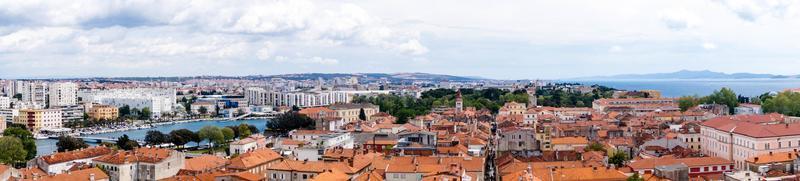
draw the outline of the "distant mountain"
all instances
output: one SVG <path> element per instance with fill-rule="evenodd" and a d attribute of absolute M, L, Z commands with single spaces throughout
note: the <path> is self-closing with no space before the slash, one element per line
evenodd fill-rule
<path fill-rule="evenodd" d="M 789 76 L 785 75 L 764 74 L 746 73 L 734 73 L 730 74 L 719 72 L 715 72 L 707 70 L 694 71 L 692 70 L 682 70 L 677 72 L 665 73 L 639 74 L 626 74 L 607 76 L 596 76 L 590 77 L 572 78 L 577 80 L 584 79 L 602 79 L 606 80 L 621 79 L 769 79 L 792 78 L 798 78 L 797 74 Z"/>

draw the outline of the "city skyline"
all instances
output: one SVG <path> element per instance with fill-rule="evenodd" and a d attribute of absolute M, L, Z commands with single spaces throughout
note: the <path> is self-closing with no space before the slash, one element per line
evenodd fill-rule
<path fill-rule="evenodd" d="M 786 39 L 797 36 L 799 4 L 792 1 L 663 1 L 653 2 L 623 1 L 601 2 L 561 1 L 505 1 L 488 5 L 479 2 L 441 1 L 434 3 L 408 3 L 397 1 L 243 1 L 235 3 L 221 3 L 210 1 L 172 1 L 159 4 L 131 1 L 44 2 L 0 1 L 0 66 L 7 69 L 0 74 L 2 78 L 123 77 L 222 75 L 226 76 L 267 75 L 320 72 L 325 73 L 383 73 L 418 72 L 499 79 L 557 79 L 605 75 L 671 72 L 681 70 L 709 70 L 728 73 L 742 72 L 796 75 L 800 60 L 795 59 L 800 45 Z"/>

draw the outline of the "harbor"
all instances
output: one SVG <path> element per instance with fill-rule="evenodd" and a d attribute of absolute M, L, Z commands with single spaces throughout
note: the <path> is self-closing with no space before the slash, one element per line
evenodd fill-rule
<path fill-rule="evenodd" d="M 231 120 L 219 119 L 217 120 L 201 119 L 156 123 L 137 126 L 120 127 L 109 129 L 96 129 L 75 131 L 81 133 L 75 136 L 83 136 L 92 139 L 114 140 L 123 135 L 128 135 L 133 140 L 143 140 L 147 132 L 153 130 L 160 131 L 167 134 L 173 130 L 183 129 L 187 129 L 195 132 L 205 126 L 216 126 L 221 127 L 238 125 L 243 123 L 256 126 L 259 130 L 263 131 L 269 119 L 261 118 L 259 119 L 249 119 Z M 37 155 L 47 155 L 55 152 L 57 139 L 49 139 L 50 136 L 45 137 L 39 136 L 40 139 L 36 139 L 37 151 Z M 94 145 L 98 143 L 95 141 L 85 141 L 89 144 Z"/>

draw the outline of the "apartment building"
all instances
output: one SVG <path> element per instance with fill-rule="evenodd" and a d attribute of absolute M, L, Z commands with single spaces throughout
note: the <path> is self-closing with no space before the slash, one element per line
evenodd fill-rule
<path fill-rule="evenodd" d="M 61 110 L 57 109 L 22 109 L 24 110 L 19 110 L 19 114 L 14 121 L 15 124 L 19 124 L 26 125 L 29 131 L 37 133 L 42 129 L 53 129 L 62 128 L 62 123 L 63 123 Z"/>
<path fill-rule="evenodd" d="M 51 83 L 48 88 L 49 94 L 48 93 L 49 101 L 49 107 L 53 108 L 54 107 L 67 106 L 76 105 L 78 102 L 77 96 L 78 86 L 76 83 L 68 82 L 60 82 L 56 83 Z"/>
<path fill-rule="evenodd" d="M 119 116 L 119 110 L 117 107 L 109 105 L 104 105 L 100 104 L 102 105 L 94 105 L 89 109 L 88 114 L 91 119 L 100 120 L 113 120 L 118 118 Z"/>

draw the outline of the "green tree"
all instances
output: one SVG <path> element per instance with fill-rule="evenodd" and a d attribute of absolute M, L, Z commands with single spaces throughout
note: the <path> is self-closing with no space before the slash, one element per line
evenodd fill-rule
<path fill-rule="evenodd" d="M 202 107 L 198 108 L 198 112 L 203 115 L 204 115 L 208 113 L 208 108 L 204 107 L 206 106 L 200 106 Z"/>
<path fill-rule="evenodd" d="M 35 158 L 37 153 L 36 144 L 35 140 L 32 134 L 28 130 L 24 129 L 24 125 L 13 125 L 6 129 L 3 133 L 4 136 L 9 137 L 15 137 L 19 139 L 23 146 L 26 151 L 25 159 L 28 160 Z"/>
<path fill-rule="evenodd" d="M 123 106 L 119 108 L 118 113 L 119 111 L 119 116 L 120 118 L 127 117 L 130 115 L 131 115 L 131 109 L 129 105 L 123 105 Z"/>
<path fill-rule="evenodd" d="M 223 134 L 224 140 L 227 141 L 234 139 L 236 137 L 235 132 L 232 128 L 228 127 L 225 127 L 221 129 L 221 131 Z"/>
<path fill-rule="evenodd" d="M 244 138 L 249 137 L 252 133 L 248 124 L 241 124 L 237 127 L 239 134 L 239 138 Z"/>
<path fill-rule="evenodd" d="M 194 136 L 195 138 L 195 133 L 187 129 L 178 129 L 180 130 L 175 130 L 171 131 L 169 135 L 171 143 L 177 146 L 182 146 L 193 140 Z"/>
<path fill-rule="evenodd" d="M 273 119 L 266 124 L 266 127 L 271 130 L 281 133 L 285 133 L 292 130 L 297 129 L 312 129 L 315 127 L 315 123 L 312 119 L 305 115 L 292 111 L 293 112 L 288 112 L 277 117 Z"/>
<path fill-rule="evenodd" d="M 18 93 L 13 96 L 14 99 L 21 100 L 22 98 L 22 94 L 20 93 Z"/>
<path fill-rule="evenodd" d="M 83 140 L 69 136 L 59 136 L 57 144 L 56 142 L 57 150 L 58 152 L 62 152 L 76 150 L 88 147 L 88 143 L 87 145 Z"/>
<path fill-rule="evenodd" d="M 776 96 L 767 98 L 762 104 L 763 112 L 772 112 L 779 113 L 790 116 L 800 116 L 800 93 L 786 91 L 780 93 Z"/>
<path fill-rule="evenodd" d="M 700 104 L 701 100 L 698 96 L 683 96 L 678 99 L 678 103 L 681 111 L 685 111 L 692 107 L 696 106 Z"/>
<path fill-rule="evenodd" d="M 147 120 L 151 118 L 152 117 L 152 113 L 149 107 L 145 107 L 140 111 L 139 118 L 141 120 Z"/>
<path fill-rule="evenodd" d="M 627 154 L 624 152 L 620 151 L 616 151 L 609 157 L 608 162 L 609 164 L 613 164 L 619 167 L 623 166 L 626 160 L 627 161 L 629 159 Z"/>
<path fill-rule="evenodd" d="M 225 140 L 225 136 L 219 127 L 213 126 L 206 126 L 202 128 L 197 133 L 201 140 L 208 140 L 209 142 L 215 144 L 211 148 L 212 153 L 214 149 L 217 145 L 223 144 Z"/>
<path fill-rule="evenodd" d="M 587 151 L 598 151 L 605 152 L 606 150 L 604 146 L 600 143 L 596 142 L 593 142 L 584 149 Z"/>
<path fill-rule="evenodd" d="M 641 176 L 637 173 L 639 172 L 634 172 L 634 174 L 626 179 L 626 181 L 644 181 L 644 178 L 640 177 Z"/>
<path fill-rule="evenodd" d="M 739 103 L 738 101 L 738 97 L 734 91 L 729 88 L 722 88 L 719 90 L 715 91 L 710 95 L 706 96 L 704 102 L 707 103 L 722 104 L 728 106 L 730 113 L 734 112 L 735 107 L 737 107 Z"/>
<path fill-rule="evenodd" d="M 0 163 L 9 165 L 13 165 L 24 162 L 28 159 L 26 159 L 27 152 L 24 148 L 22 143 L 19 138 L 6 136 L 7 137 L 0 137 Z"/>
<path fill-rule="evenodd" d="M 366 121 L 367 119 L 367 117 L 364 109 L 362 107 L 359 111 L 359 115 L 358 116 L 359 120 Z"/>
<path fill-rule="evenodd" d="M 146 133 L 145 139 L 144 141 L 149 145 L 158 145 L 169 142 L 169 136 L 164 134 L 160 131 L 156 130 L 151 130 Z"/>
<path fill-rule="evenodd" d="M 252 134 L 260 133 L 258 128 L 254 125 L 248 125 L 248 127 L 250 131 L 251 135 Z"/>
<path fill-rule="evenodd" d="M 139 143 L 134 140 L 131 140 L 127 134 L 123 134 L 125 135 L 119 137 L 117 140 L 116 144 L 118 148 L 125 150 L 132 150 L 139 147 Z"/>

